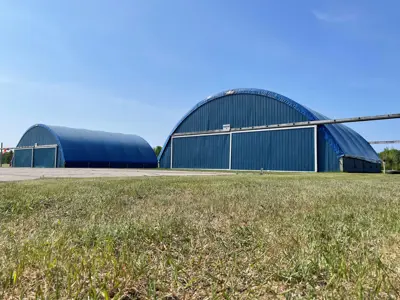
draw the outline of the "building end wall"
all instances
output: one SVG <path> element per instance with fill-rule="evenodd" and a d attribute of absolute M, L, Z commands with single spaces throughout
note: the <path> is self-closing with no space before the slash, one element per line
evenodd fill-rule
<path fill-rule="evenodd" d="M 341 157 L 340 160 L 340 171 L 344 172 L 353 173 L 380 173 L 381 171 L 381 163 L 375 163 L 355 158 L 347 157 Z"/>

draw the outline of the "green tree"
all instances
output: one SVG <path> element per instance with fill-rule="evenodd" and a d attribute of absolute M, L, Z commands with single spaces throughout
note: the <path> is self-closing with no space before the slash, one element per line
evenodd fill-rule
<path fill-rule="evenodd" d="M 400 150 L 395 149 L 385 148 L 379 155 L 382 160 L 385 161 L 386 165 L 386 169 L 399 170 L 400 170 Z"/>
<path fill-rule="evenodd" d="M 161 146 L 157 146 L 153 149 L 157 157 L 158 157 L 162 149 L 162 147 Z"/>
<path fill-rule="evenodd" d="M 9 151 L 2 154 L 2 164 L 9 164 L 11 161 L 13 157 L 13 151 Z"/>

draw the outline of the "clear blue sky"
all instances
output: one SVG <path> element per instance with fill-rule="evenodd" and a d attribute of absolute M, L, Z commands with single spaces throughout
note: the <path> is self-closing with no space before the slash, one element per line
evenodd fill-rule
<path fill-rule="evenodd" d="M 344 1 L 332 0 L 272 1 L 264 0 L 242 1 L 195 0 L 57 1 L 16 1 L 0 0 L 0 98 L 1 103 L 0 126 L 0 139 L 10 146 L 15 145 L 27 127 L 37 123 L 138 134 L 148 140 L 152 146 L 161 145 L 177 121 L 195 104 L 210 95 L 227 89 L 243 87 L 262 88 L 277 92 L 333 118 L 400 112 L 400 96 L 397 89 L 400 79 L 400 2 L 396 0 L 378 1 L 366 0 Z M 348 125 L 370 140 L 400 139 L 400 119 Z"/>

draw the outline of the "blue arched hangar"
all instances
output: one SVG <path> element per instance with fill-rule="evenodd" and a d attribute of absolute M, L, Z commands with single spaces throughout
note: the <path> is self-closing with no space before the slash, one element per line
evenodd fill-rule
<path fill-rule="evenodd" d="M 328 118 L 286 97 L 269 91 L 257 89 L 235 89 L 212 96 L 199 103 L 182 118 L 169 135 L 159 156 L 160 168 L 196 169 L 245 170 L 298 171 L 324 172 L 329 171 L 360 172 L 381 172 L 381 162 L 376 152 L 364 138 L 347 126 L 340 124 L 315 125 L 303 127 L 273 128 L 254 129 L 252 127 L 308 121 L 327 120 Z"/>
<path fill-rule="evenodd" d="M 26 131 L 17 145 L 12 163 L 12 167 L 45 167 L 90 168 L 153 168 L 157 167 L 157 159 L 153 150 L 149 144 L 142 138 L 136 135 L 125 134 L 96 131 L 38 124 L 33 126 Z"/>

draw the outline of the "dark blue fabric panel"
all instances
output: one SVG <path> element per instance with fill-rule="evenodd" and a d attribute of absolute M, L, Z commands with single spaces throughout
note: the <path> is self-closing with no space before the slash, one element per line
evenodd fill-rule
<path fill-rule="evenodd" d="M 92 166 L 106 166 L 112 164 L 127 164 L 132 163 L 132 164 L 155 167 L 157 166 L 157 160 L 153 150 L 147 142 L 139 136 L 104 132 L 80 129 L 64 128 L 66 127 L 49 126 L 57 135 L 62 146 L 67 167 L 73 163 L 91 163 Z"/>
<path fill-rule="evenodd" d="M 205 169 L 229 169 L 229 155 L 230 137 L 228 133 L 227 135 L 218 135 L 204 136 L 180 138 L 173 139 L 172 156 L 173 154 L 173 168 L 182 168 Z"/>
<path fill-rule="evenodd" d="M 318 130 L 318 172 L 339 172 L 340 170 L 339 158 L 329 143 L 327 139 L 324 138 L 325 132 L 324 127 L 319 127 Z"/>
<path fill-rule="evenodd" d="M 347 156 L 372 161 L 370 162 L 380 163 L 380 159 L 378 155 L 371 145 L 360 135 L 356 132 L 348 127 L 342 124 L 329 124 L 324 126 L 332 137 L 332 139 L 340 146 L 340 151 L 339 156 Z M 319 120 L 324 120 L 331 119 L 323 115 L 314 111 L 310 110 Z"/>
<path fill-rule="evenodd" d="M 243 170 L 261 170 L 259 169 L 278 171 L 315 171 L 314 128 L 304 128 L 302 129 L 280 130 L 253 132 L 232 134 L 232 169 Z"/>
<path fill-rule="evenodd" d="M 168 142 L 166 146 L 165 147 L 164 153 L 161 157 L 159 161 L 160 167 L 161 168 L 170 168 L 171 166 L 170 162 L 171 154 L 171 142 Z"/>
<path fill-rule="evenodd" d="M 24 135 L 19 142 L 18 147 L 25 146 L 32 146 L 36 143 L 40 145 L 58 144 L 58 167 L 94 167 L 109 168 L 128 167 L 153 168 L 157 167 L 157 159 L 151 146 L 143 139 L 140 136 L 88 130 L 38 124 L 30 128 Z"/>

